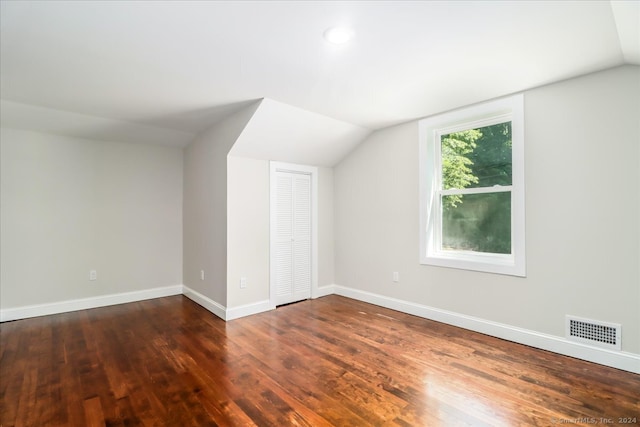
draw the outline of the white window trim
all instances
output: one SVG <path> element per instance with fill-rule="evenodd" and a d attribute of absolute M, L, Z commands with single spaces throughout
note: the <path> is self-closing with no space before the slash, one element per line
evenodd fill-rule
<path fill-rule="evenodd" d="M 431 117 L 419 122 L 419 147 L 420 264 L 526 277 L 525 250 L 525 198 L 524 159 L 524 96 L 519 94 Z M 499 186 L 488 189 L 440 190 L 439 175 L 435 172 L 440 170 L 439 135 L 503 122 L 512 121 L 512 186 Z M 447 194 L 452 191 L 456 194 L 471 194 L 485 192 L 511 191 L 511 233 L 512 249 L 511 254 L 491 254 L 468 251 L 442 251 L 438 240 L 441 234 L 434 231 L 440 228 L 440 215 L 436 214 L 440 204 L 438 194 Z"/>

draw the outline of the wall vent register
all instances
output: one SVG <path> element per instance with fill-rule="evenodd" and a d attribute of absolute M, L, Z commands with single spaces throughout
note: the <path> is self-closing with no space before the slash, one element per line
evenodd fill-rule
<path fill-rule="evenodd" d="M 598 321 L 571 316 L 566 316 L 566 335 L 569 339 L 587 344 L 610 349 L 621 350 L 621 325 L 619 324 Z"/>

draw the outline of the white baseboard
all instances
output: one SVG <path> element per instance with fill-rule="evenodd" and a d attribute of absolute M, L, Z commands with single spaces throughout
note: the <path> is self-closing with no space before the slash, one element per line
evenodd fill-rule
<path fill-rule="evenodd" d="M 183 286 L 183 295 L 185 296 L 223 320 L 227 320 L 226 317 L 226 307 L 207 297 L 193 290 L 186 286 Z"/>
<path fill-rule="evenodd" d="M 640 355 L 632 353 L 599 348 L 571 341 L 564 338 L 482 319 L 389 297 L 352 288 L 334 285 L 335 294 L 436 321 L 463 328 L 537 348 L 596 363 L 640 374 Z"/>
<path fill-rule="evenodd" d="M 63 301 L 51 303 L 26 306 L 0 310 L 0 322 L 10 321 L 55 314 L 108 306 L 182 294 L 225 321 L 247 316 L 275 309 L 268 300 L 236 307 L 228 308 L 184 285 L 180 284 L 171 286 L 116 294 L 112 294 L 80 299 Z"/>
<path fill-rule="evenodd" d="M 183 294 L 183 285 L 174 285 L 170 286 L 129 292 L 105 295 L 87 298 L 34 305 L 5 309 L 0 310 L 0 322 L 16 320 L 62 313 L 94 308 L 133 302 L 156 298 Z"/>
<path fill-rule="evenodd" d="M 258 302 L 240 306 L 228 308 L 205 296 L 193 290 L 186 286 L 183 286 L 183 294 L 190 299 L 223 320 L 227 321 L 275 309 L 268 300 Z"/>
<path fill-rule="evenodd" d="M 335 285 L 326 285 L 324 286 L 315 288 L 314 290 L 312 287 L 312 293 L 311 298 L 314 299 L 333 294 L 335 293 Z"/>
<path fill-rule="evenodd" d="M 568 340 L 564 338 L 457 313 L 347 287 L 336 285 L 328 285 L 317 289 L 312 297 L 317 298 L 331 294 L 335 294 L 410 314 L 478 332 L 541 349 L 616 368 L 640 374 L 640 355 L 632 353 L 599 348 Z M 165 287 L 65 301 L 0 310 L 0 322 L 108 306 L 182 294 L 225 321 L 231 320 L 275 309 L 268 300 L 236 307 L 227 308 L 207 297 L 183 285 L 175 285 Z"/>
<path fill-rule="evenodd" d="M 227 308 L 226 313 L 226 319 L 227 321 L 251 315 L 261 313 L 267 311 L 273 310 L 277 307 L 271 304 L 269 300 L 266 300 L 255 303 L 253 303 L 240 306 Z"/>

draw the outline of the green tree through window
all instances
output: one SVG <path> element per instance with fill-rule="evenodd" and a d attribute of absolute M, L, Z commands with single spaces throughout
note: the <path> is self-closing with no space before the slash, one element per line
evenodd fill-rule
<path fill-rule="evenodd" d="M 471 156 L 477 147 L 476 141 L 483 136 L 479 129 L 471 129 L 442 136 L 442 180 L 444 189 L 461 189 L 466 188 L 472 184 L 476 184 L 480 181 L 472 169 L 474 162 Z M 456 195 L 449 197 L 446 201 L 447 205 L 455 208 L 461 201 L 461 196 Z"/>
<path fill-rule="evenodd" d="M 460 131 L 441 136 L 442 190 L 486 189 L 480 193 L 456 192 L 442 195 L 442 250 L 460 250 L 504 254 L 511 254 L 511 193 L 507 191 L 495 191 L 485 190 L 500 186 L 504 187 L 512 185 L 512 148 L 511 121 L 479 128 Z"/>

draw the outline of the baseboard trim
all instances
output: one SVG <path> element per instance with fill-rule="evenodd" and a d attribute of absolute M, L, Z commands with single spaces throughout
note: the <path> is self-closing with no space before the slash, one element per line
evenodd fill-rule
<path fill-rule="evenodd" d="M 222 305 L 211 299 L 186 286 L 183 286 L 183 295 L 185 296 L 223 320 L 227 320 L 226 318 L 227 314 L 226 313 L 227 309 Z"/>
<path fill-rule="evenodd" d="M 632 353 L 598 348 L 575 342 L 559 337 L 521 328 L 423 305 L 343 286 L 334 285 L 335 294 L 440 322 L 496 337 L 537 348 L 623 370 L 640 374 L 640 355 Z"/>
<path fill-rule="evenodd" d="M 572 341 L 559 337 L 453 312 L 356 289 L 337 285 L 328 285 L 317 289 L 312 298 L 317 298 L 333 294 L 342 296 L 459 327 L 541 349 L 592 362 L 640 374 L 640 355 L 632 353 L 599 348 Z M 226 308 L 215 301 L 183 285 L 173 285 L 165 287 L 72 300 L 0 310 L 0 322 L 10 321 L 108 306 L 182 294 L 223 320 L 227 321 L 275 309 L 268 300 L 230 308 Z"/>
<path fill-rule="evenodd" d="M 15 308 L 4 309 L 0 310 L 0 322 L 10 321 L 29 318 L 75 311 L 102 307 L 145 300 L 150 299 L 183 294 L 183 285 L 171 285 L 173 286 L 162 287 L 136 291 L 71 300 L 57 302 L 45 304 L 32 305 Z"/>
<path fill-rule="evenodd" d="M 234 307 L 227 308 L 226 313 L 226 319 L 227 321 L 239 318 L 272 310 L 276 308 L 275 306 L 271 304 L 269 300 L 266 300 L 258 302 Z"/>
<path fill-rule="evenodd" d="M 311 298 L 314 299 L 334 294 L 335 292 L 335 285 L 326 285 L 324 286 L 315 288 L 314 290 L 312 287 L 312 293 Z"/>

